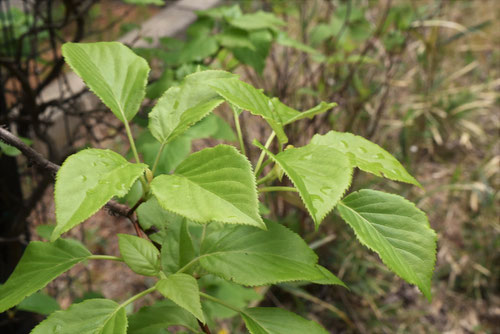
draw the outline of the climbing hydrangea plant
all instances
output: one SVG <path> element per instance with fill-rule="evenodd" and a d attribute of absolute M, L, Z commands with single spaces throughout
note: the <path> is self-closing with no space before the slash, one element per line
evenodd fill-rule
<path fill-rule="evenodd" d="M 313 137 L 309 144 L 302 147 L 287 146 L 286 125 L 331 109 L 336 104 L 324 103 L 302 113 L 272 98 L 228 72 L 212 70 L 201 71 L 188 75 L 180 85 L 167 89 L 149 115 L 149 131 L 158 142 L 157 158 L 149 165 L 141 162 L 129 124 L 138 111 L 145 94 L 149 68 L 148 63 L 119 42 L 84 43 L 66 43 L 62 51 L 67 63 L 125 126 L 135 161 L 131 162 L 111 150 L 88 148 L 68 157 L 57 174 L 55 190 L 56 215 L 57 223 L 48 242 L 31 241 L 14 273 L 0 289 L 0 312 L 7 310 L 44 287 L 51 281 L 78 263 L 90 260 L 122 261 L 136 274 L 158 278 L 152 286 L 120 304 L 108 299 L 90 299 L 51 314 L 34 329 L 33 333 L 147 333 L 173 325 L 183 326 L 193 332 L 201 332 L 207 322 L 207 305 L 217 304 L 241 316 L 250 333 L 327 333 L 320 325 L 283 309 L 267 307 L 244 307 L 199 288 L 199 282 L 211 276 L 238 285 L 253 287 L 293 281 L 345 286 L 334 274 L 318 264 L 318 257 L 300 236 L 279 223 L 262 218 L 259 212 L 259 193 L 274 191 L 297 191 L 317 228 L 335 207 L 361 243 L 379 254 L 382 261 L 399 276 L 418 287 L 427 298 L 431 298 L 431 278 L 435 262 L 436 236 L 423 212 L 412 203 L 397 195 L 365 189 L 344 196 L 351 183 L 354 168 L 396 181 L 420 185 L 391 154 L 370 141 L 349 133 L 331 132 Z M 121 257 L 91 254 L 80 242 L 60 236 L 91 216 L 111 199 L 125 196 L 137 185 L 141 197 L 134 206 L 142 231 L 155 232 L 137 236 L 117 234 Z M 173 173 L 165 173 L 157 169 L 168 146 L 225 101 L 233 109 L 240 147 L 220 145 L 193 153 L 177 165 Z M 238 118 L 243 111 L 262 117 L 273 130 L 265 144 L 253 141 L 262 152 L 254 167 L 245 155 Z M 124 307 L 155 290 L 167 299 L 127 317 Z M 293 187 L 271 185 L 284 174 L 293 183 Z M 269 148 L 275 139 L 278 143 L 276 153 Z"/>

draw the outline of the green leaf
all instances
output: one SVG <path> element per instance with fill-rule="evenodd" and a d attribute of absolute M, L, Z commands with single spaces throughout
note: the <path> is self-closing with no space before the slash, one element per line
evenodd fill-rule
<path fill-rule="evenodd" d="M 247 328 L 251 334 L 324 334 L 328 333 L 326 330 L 314 321 L 307 320 L 291 312 L 279 308 L 263 307 L 258 307 L 245 310 L 241 314 Z"/>
<path fill-rule="evenodd" d="M 284 104 L 276 98 L 273 98 L 272 101 L 275 110 L 284 125 L 290 124 L 298 120 L 306 118 L 312 119 L 316 115 L 327 111 L 337 105 L 336 103 L 330 103 L 322 102 L 318 105 L 314 107 L 303 112 L 300 112 Z"/>
<path fill-rule="evenodd" d="M 74 304 L 66 310 L 52 313 L 49 317 L 33 329 L 32 334 L 74 333 L 85 334 L 125 334 L 127 330 L 127 318 L 124 309 L 114 301 L 106 299 L 91 299 L 78 304 Z"/>
<path fill-rule="evenodd" d="M 247 48 L 231 48 L 236 59 L 240 61 L 241 63 L 246 64 L 254 68 L 256 72 L 262 75 L 264 69 L 266 65 L 266 61 L 269 54 L 270 49 L 273 38 L 273 35 L 267 30 L 258 30 L 249 32 L 249 39 L 255 49 Z"/>
<path fill-rule="evenodd" d="M 219 145 L 213 148 L 208 148 L 192 154 L 180 164 L 173 175 L 162 175 L 155 177 L 151 183 L 151 189 L 154 196 L 158 199 L 158 203 L 165 209 L 197 222 L 206 223 L 214 221 L 233 224 L 246 224 L 266 228 L 258 212 L 258 201 L 255 186 L 255 179 L 249 161 L 232 146 L 224 145 Z"/>
<path fill-rule="evenodd" d="M 298 50 L 301 51 L 312 54 L 319 54 L 320 52 L 316 49 L 315 49 L 310 46 L 296 40 L 292 38 L 287 34 L 285 32 L 281 32 L 277 35 L 276 42 L 281 45 L 290 47 Z"/>
<path fill-rule="evenodd" d="M 349 160 L 344 154 L 332 148 L 326 146 L 309 144 L 300 148 L 290 148 L 276 155 L 273 154 L 259 143 L 255 140 L 254 144 L 261 148 L 279 165 L 294 184 L 317 227 L 328 213 L 332 210 L 348 188 L 351 182 L 353 169 Z"/>
<path fill-rule="evenodd" d="M 154 305 L 141 308 L 137 313 L 129 316 L 129 321 L 128 334 L 155 334 L 159 331 L 170 326 L 180 325 L 185 327 L 194 332 L 199 330 L 198 324 L 195 317 L 169 300 L 163 300 L 154 304 Z"/>
<path fill-rule="evenodd" d="M 2 153 L 8 156 L 12 156 L 12 157 L 20 155 L 22 153 L 18 149 L 8 144 L 7 144 L 0 140 L 0 153 Z M 27 145 L 31 145 L 33 143 L 30 139 L 22 137 L 18 137 L 19 139 Z"/>
<path fill-rule="evenodd" d="M 317 256 L 308 246 L 302 238 L 285 227 L 276 223 L 266 221 L 267 231 L 247 226 L 226 227 L 211 233 L 205 238 L 201 247 L 199 259 L 201 265 L 204 269 L 213 274 L 242 285 L 254 286 L 272 284 L 280 282 L 304 280 L 305 281 L 321 281 L 327 278 L 322 269 L 317 266 Z M 338 279 L 334 281 L 322 282 L 326 284 L 338 284 Z"/>
<path fill-rule="evenodd" d="M 264 118 L 275 132 L 281 143 L 286 143 L 288 140 L 286 135 L 283 130 L 283 123 L 279 115 L 275 110 L 274 106 L 271 100 L 259 90 L 244 82 L 236 79 L 221 79 L 211 83 L 211 87 L 225 99 L 232 104 L 236 105 L 238 108 L 250 111 L 252 114 L 260 116 Z"/>
<path fill-rule="evenodd" d="M 203 312 L 201 307 L 198 284 L 195 278 L 189 275 L 180 273 L 169 276 L 157 282 L 156 287 L 159 292 L 165 297 L 170 299 L 178 305 L 187 310 L 203 323 L 205 323 Z"/>
<path fill-rule="evenodd" d="M 154 226 L 159 229 L 166 229 L 169 224 L 178 220 L 184 219 L 172 213 L 165 210 L 160 206 L 155 198 L 152 197 L 143 203 L 137 208 L 137 212 L 138 220 L 141 226 L 145 230 L 147 230 Z"/>
<path fill-rule="evenodd" d="M 255 47 L 249 39 L 249 35 L 247 31 L 241 29 L 229 28 L 216 35 L 215 37 L 220 44 L 225 47 L 230 48 L 247 48 L 256 51 Z"/>
<path fill-rule="evenodd" d="M 195 256 L 195 251 L 192 240 L 188 230 L 188 225 L 185 218 L 181 218 L 183 219 L 169 224 L 168 230 L 162 243 L 161 254 L 161 262 L 163 271 L 168 274 L 174 273 L 191 261 Z"/>
<path fill-rule="evenodd" d="M 208 294 L 226 302 L 237 308 L 245 308 L 249 303 L 262 300 L 263 296 L 255 291 L 254 288 L 250 288 L 226 281 L 218 277 L 211 275 L 205 275 L 198 280 L 200 287 Z M 237 312 L 219 304 L 206 299 L 201 302 L 208 319 L 223 319 L 232 317 L 238 314 Z"/>
<path fill-rule="evenodd" d="M 344 133 L 331 131 L 324 135 L 315 135 L 312 139 L 310 143 L 329 146 L 338 150 L 348 155 L 354 165 L 366 172 L 385 177 L 394 180 L 421 186 L 392 155 L 376 144 L 362 137 L 354 135 L 350 133 Z"/>
<path fill-rule="evenodd" d="M 30 243 L 27 247 L 20 261 L 6 283 L 0 287 L 0 313 L 8 309 L 17 304 L 26 297 L 43 288 L 51 281 L 78 263 L 86 259 L 91 253 L 78 242 L 71 240 L 60 239 L 52 243 L 36 241 Z"/>
<path fill-rule="evenodd" d="M 275 30 L 279 29 L 279 26 L 283 26 L 287 24 L 275 15 L 271 13 L 261 11 L 257 11 L 257 12 L 249 14 L 245 14 L 235 18 L 230 19 L 229 22 L 232 26 L 242 29 L 247 30 L 252 30 L 271 29 Z"/>
<path fill-rule="evenodd" d="M 60 309 L 58 302 L 53 298 L 43 293 L 39 292 L 33 294 L 22 301 L 17 305 L 17 309 L 19 310 L 38 313 L 44 315 L 48 315 L 55 311 Z"/>
<path fill-rule="evenodd" d="M 160 260 L 159 258 L 160 254 L 157 248 L 150 242 L 142 238 L 136 236 L 125 234 L 118 234 L 120 252 L 126 264 L 136 273 L 147 276 L 157 276 L 160 270 Z"/>
<path fill-rule="evenodd" d="M 379 254 L 383 262 L 398 275 L 407 281 L 417 286 L 430 301 L 431 297 L 430 283 L 436 259 L 436 234 L 431 228 L 425 213 L 420 210 L 412 203 L 397 195 L 371 190 L 361 190 L 348 196 L 339 204 L 338 209 L 342 217 L 353 229 L 361 243 Z"/>
<path fill-rule="evenodd" d="M 84 80 L 87 85 L 122 122 L 130 121 L 138 111 L 145 94 L 145 89 L 150 68 L 146 61 L 138 56 L 123 44 L 116 42 L 99 42 L 95 43 L 65 43 L 62 47 L 62 53 L 66 61 L 75 72 Z"/>
<path fill-rule="evenodd" d="M 159 100 L 149 115 L 150 120 L 149 124 L 149 128 L 153 136 L 161 143 L 166 144 L 184 132 L 195 123 L 199 121 L 220 104 L 224 101 L 207 84 L 215 79 L 235 77 L 232 73 L 221 71 L 203 71 L 188 75 L 184 80 L 180 86 L 169 88 Z"/>
<path fill-rule="evenodd" d="M 92 149 L 86 149 L 68 157 L 56 175 L 55 192 L 56 218 L 57 224 L 52 234 L 51 241 L 55 240 L 62 234 L 91 216 L 103 206 L 114 196 L 122 197 L 126 195 L 133 184 L 143 173 L 147 166 L 143 164 L 135 164 L 127 162 L 122 156 L 110 150 Z"/>

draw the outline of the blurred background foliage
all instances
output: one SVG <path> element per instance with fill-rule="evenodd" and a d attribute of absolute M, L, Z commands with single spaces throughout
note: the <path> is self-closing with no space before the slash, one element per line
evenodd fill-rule
<path fill-rule="evenodd" d="M 146 58 L 153 69 L 147 91 L 147 101 L 134 121 L 138 148 L 146 162 L 150 163 L 159 147 L 147 129 L 147 113 L 165 90 L 199 69 L 222 69 L 238 73 L 245 80 L 296 109 L 307 110 L 322 101 L 339 103 L 338 107 L 313 119 L 295 123 L 287 129 L 291 144 L 299 146 L 307 143 L 314 133 L 325 133 L 331 129 L 355 133 L 376 142 L 400 159 L 424 186 L 420 189 L 364 174 L 356 175 L 351 191 L 365 186 L 398 193 L 417 203 L 429 216 L 432 227 L 438 232 L 438 259 L 433 282 L 434 300 L 429 304 L 416 290 L 385 269 L 376 255 L 356 242 L 353 232 L 333 212 L 317 232 L 294 194 L 267 195 L 263 215 L 282 222 L 305 237 L 319 255 L 321 262 L 349 285 L 350 291 L 339 288 L 285 284 L 268 289 L 247 289 L 213 278 L 205 278 L 199 283 L 206 289 L 242 305 L 248 303 L 289 308 L 321 323 L 333 333 L 496 333 L 500 320 L 500 238 L 499 206 L 500 122 L 500 2 L 493 0 L 448 1 L 432 0 L 318 0 L 296 1 L 274 0 L 220 1 L 220 6 L 196 12 L 197 18 L 179 37 L 163 36 L 159 40 L 138 36 L 131 46 L 136 53 Z M 48 291 L 57 301 L 42 293 L 29 298 L 17 309 L 41 313 L 38 302 L 54 310 L 68 301 L 101 293 L 111 298 L 123 298 L 121 284 L 144 284 L 130 277 L 118 283 L 113 277 L 120 273 L 116 267 L 70 272 L 66 282 L 50 286 Z M 173 2 L 128 0 L 92 2 L 86 10 L 95 32 L 88 28 L 85 40 L 114 40 Z M 223 141 L 234 142 L 230 110 L 219 110 L 216 114 L 206 118 L 170 144 L 164 151 L 160 172 L 169 173 L 192 151 Z M 125 153 L 127 148 L 119 127 L 103 115 L 97 122 L 81 124 L 87 131 L 70 145 L 74 149 L 88 145 L 111 146 Z M 114 242 L 106 239 L 108 225 L 97 222 L 74 235 L 96 251 Z M 250 155 L 254 160 L 259 151 L 251 145 L 252 138 L 263 138 L 271 130 L 250 115 L 243 114 L 241 120 Z M 217 320 L 218 333 L 240 333 L 242 325 L 231 318 L 234 314 L 207 302 L 205 307 Z M 20 10 L 10 8 L 10 27 L 16 40 L 26 32 L 26 22 L 33 26 L 33 17 Z M 52 216 L 44 210 L 43 219 L 33 213 L 27 219 L 34 238 L 45 238 Z M 138 183 L 122 201 L 134 205 L 140 192 Z M 42 204 L 51 207 L 51 188 L 47 187 Z M 37 140 L 31 129 L 21 133 L 28 140 Z M 54 15 L 63 15 L 63 5 L 54 6 Z M 50 40 L 50 32 L 42 31 L 37 38 Z M 23 187 L 33 190 L 33 182 L 24 178 Z M 55 59 L 40 57 L 37 62 L 50 64 Z M 30 58 L 31 43 L 21 49 Z M 2 146 L 2 155 L 17 155 Z M 75 27 L 68 27 L 62 34 L 68 37 Z M 19 157 L 19 169 L 27 169 Z M 40 212 L 40 206 L 33 205 L 33 212 Z M 2 9 L 2 23 L 8 13 Z M 113 274 L 94 274 L 96 270 Z M 108 220 L 105 215 L 93 220 Z"/>

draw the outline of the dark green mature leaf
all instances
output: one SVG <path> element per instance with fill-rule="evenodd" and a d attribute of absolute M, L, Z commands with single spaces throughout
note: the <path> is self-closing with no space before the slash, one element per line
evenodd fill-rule
<path fill-rule="evenodd" d="M 208 294 L 226 302 L 238 308 L 244 308 L 251 302 L 255 302 L 260 300 L 264 297 L 256 292 L 254 288 L 246 287 L 224 280 L 216 276 L 210 275 L 205 275 L 198 280 L 200 287 Z M 206 299 L 201 302 L 208 319 L 223 319 L 232 317 L 238 314 L 237 312 L 219 304 Z"/>
<path fill-rule="evenodd" d="M 120 252 L 126 264 L 136 273 L 147 276 L 157 276 L 160 270 L 160 254 L 157 248 L 150 242 L 145 239 L 136 236 L 124 234 L 118 234 Z"/>
<path fill-rule="evenodd" d="M 254 178 L 249 161 L 232 146 L 224 145 L 219 145 L 213 148 L 208 148 L 193 154 L 180 164 L 173 175 L 162 175 L 155 177 L 151 184 L 151 189 L 159 204 L 165 209 L 197 222 L 206 223 L 214 221 L 233 224 L 246 224 L 265 228 L 265 226 L 258 212 L 258 202 Z"/>
<path fill-rule="evenodd" d="M 280 26 L 284 26 L 286 23 L 282 20 L 276 16 L 274 14 L 262 11 L 260 11 L 253 13 L 249 14 L 245 14 L 228 20 L 232 26 L 242 29 L 247 30 L 253 30 L 270 29 L 277 30 Z"/>
<path fill-rule="evenodd" d="M 169 88 L 159 100 L 149 115 L 150 120 L 149 124 L 149 128 L 153 136 L 160 142 L 166 144 L 184 132 L 191 126 L 203 118 L 223 101 L 214 90 L 207 85 L 215 79 L 235 77 L 229 72 L 211 70 L 194 73 L 186 76 L 184 80 L 180 86 Z"/>
<path fill-rule="evenodd" d="M 324 334 L 328 333 L 326 330 L 314 321 L 307 320 L 291 312 L 279 308 L 263 307 L 259 307 L 255 308 L 250 308 L 240 313 L 247 327 L 251 334 Z"/>
<path fill-rule="evenodd" d="M 283 130 L 283 123 L 279 115 L 275 110 L 272 101 L 259 90 L 248 84 L 242 81 L 233 78 L 231 79 L 223 79 L 211 82 L 211 87 L 229 102 L 237 106 L 238 108 L 250 111 L 253 114 L 263 117 L 269 124 L 276 133 L 280 142 L 285 143 L 288 141 L 287 137 Z"/>
<path fill-rule="evenodd" d="M 379 191 L 365 189 L 352 193 L 339 203 L 338 209 L 342 217 L 353 229 L 361 243 L 379 254 L 383 262 L 393 271 L 407 281 L 417 286 L 430 301 L 431 297 L 430 283 L 436 259 L 436 234 L 431 228 L 425 213 L 420 210 L 412 203 L 397 195 L 384 193 Z"/>
<path fill-rule="evenodd" d="M 198 284 L 195 278 L 190 275 L 182 273 L 178 273 L 169 276 L 157 282 L 156 287 L 159 292 L 165 297 L 170 299 L 178 305 L 187 310 L 203 323 L 205 323 L 203 312 L 201 307 Z"/>
<path fill-rule="evenodd" d="M 166 229 L 169 224 L 176 222 L 181 222 L 183 218 L 179 216 L 167 211 L 160 206 L 155 198 L 151 197 L 150 199 L 143 203 L 137 208 L 137 212 L 138 220 L 141 226 L 145 230 L 147 230 L 154 226 L 159 229 Z"/>
<path fill-rule="evenodd" d="M 138 312 L 130 316 L 128 322 L 129 322 L 128 333 L 131 334 L 155 334 L 159 331 L 170 326 L 179 325 L 183 326 L 194 332 L 197 332 L 199 328 L 195 317 L 169 300 L 162 300 L 151 306 L 141 308 Z"/>
<path fill-rule="evenodd" d="M 332 148 L 326 146 L 310 144 L 300 148 L 290 148 L 276 155 L 273 154 L 259 143 L 253 142 L 263 150 L 279 165 L 294 184 L 317 227 L 328 213 L 332 210 L 348 188 L 351 182 L 353 169 L 349 160 L 344 154 Z"/>
<path fill-rule="evenodd" d="M 62 53 L 66 61 L 75 72 L 84 80 L 87 85 L 122 122 L 130 121 L 138 111 L 145 94 L 145 89 L 150 68 L 145 60 L 134 53 L 126 46 L 117 42 L 99 42 L 95 43 L 67 43 L 62 46 Z"/>
<path fill-rule="evenodd" d="M 188 225 L 184 217 L 180 221 L 172 222 L 169 226 L 165 237 L 162 243 L 161 258 L 162 269 L 165 273 L 170 274 L 174 273 L 191 261 L 195 256 L 195 250 L 193 244 L 193 242 L 188 230 Z"/>
<path fill-rule="evenodd" d="M 30 243 L 27 247 L 20 261 L 6 283 L 0 287 L 0 313 L 8 309 L 22 301 L 25 297 L 30 295 L 44 287 L 51 281 L 78 263 L 86 259 L 91 253 L 79 243 L 72 240 L 60 239 L 52 243 L 35 241 Z"/>
<path fill-rule="evenodd" d="M 257 49 L 255 47 L 249 39 L 249 35 L 247 31 L 240 29 L 231 28 L 223 31 L 215 36 L 215 37 L 222 46 L 229 48 L 247 48 L 254 51 Z"/>
<path fill-rule="evenodd" d="M 249 37 L 250 41 L 254 47 L 254 50 L 247 47 L 243 48 L 231 48 L 236 59 L 240 61 L 241 63 L 246 64 L 254 68 L 257 73 L 262 74 L 264 69 L 266 65 L 266 61 L 269 54 L 270 49 L 273 38 L 273 35 L 267 30 L 257 30 L 249 32 Z"/>
<path fill-rule="evenodd" d="M 280 282 L 304 280 L 305 281 L 321 281 L 325 284 L 342 284 L 332 273 L 334 279 L 330 279 L 326 282 L 327 277 L 317 264 L 318 257 L 299 236 L 282 225 L 267 221 L 267 231 L 245 226 L 239 226 L 217 230 L 211 233 L 205 238 L 201 247 L 199 259 L 201 266 L 209 272 L 230 281 L 240 284 L 252 286 L 272 284 Z"/>
<path fill-rule="evenodd" d="M 51 314 L 51 313 L 60 309 L 58 302 L 53 298 L 43 293 L 39 292 L 33 294 L 22 301 L 15 307 L 19 310 L 38 313 L 40 314 L 47 315 Z"/>
<path fill-rule="evenodd" d="M 133 184 L 143 173 L 147 166 L 143 164 L 134 164 L 127 161 L 120 155 L 110 150 L 92 149 L 86 149 L 68 157 L 56 175 L 55 192 L 56 218 L 57 224 L 52 234 L 51 241 L 55 240 L 62 234 L 88 218 L 108 202 L 114 196 L 122 197 L 126 195 Z"/>
<path fill-rule="evenodd" d="M 354 165 L 366 172 L 374 174 L 378 176 L 383 176 L 393 180 L 404 182 L 420 186 L 420 185 L 392 155 L 376 144 L 362 137 L 354 135 L 350 133 L 346 133 L 331 131 L 324 135 L 315 135 L 312 139 L 310 143 L 329 146 L 338 150 L 348 155 Z"/>
<path fill-rule="evenodd" d="M 54 312 L 46 319 L 33 329 L 32 334 L 52 334 L 56 333 L 67 334 L 79 333 L 80 334 L 125 334 L 127 331 L 127 318 L 124 309 L 114 301 L 106 299 L 92 299 L 70 306 L 67 310 Z"/>

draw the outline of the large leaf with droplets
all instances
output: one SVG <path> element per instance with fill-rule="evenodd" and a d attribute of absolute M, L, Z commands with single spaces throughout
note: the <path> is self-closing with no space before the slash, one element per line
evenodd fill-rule
<path fill-rule="evenodd" d="M 86 248 L 76 241 L 70 240 L 60 239 L 52 243 L 36 241 L 30 242 L 15 269 L 5 284 L 0 287 L 0 313 L 12 307 L 20 302 L 26 297 L 45 287 L 48 283 L 78 263 L 86 259 L 91 253 Z"/>
<path fill-rule="evenodd" d="M 178 273 L 169 276 L 157 282 L 156 287 L 161 294 L 189 312 L 202 322 L 205 322 L 200 300 L 198 283 L 194 277 L 190 275 L 182 273 Z"/>
<path fill-rule="evenodd" d="M 103 206 L 114 196 L 122 197 L 126 195 L 134 183 L 143 173 L 147 166 L 143 164 L 134 164 L 127 161 L 120 155 L 110 150 L 92 149 L 86 149 L 68 157 L 61 167 L 56 176 L 55 191 L 56 218 L 57 223 L 50 240 L 55 240 L 62 234 L 91 216 Z"/>
<path fill-rule="evenodd" d="M 279 115 L 275 110 L 274 106 L 271 100 L 259 90 L 244 82 L 234 78 L 232 79 L 223 79 L 211 82 L 211 87 L 232 104 L 240 108 L 248 111 L 255 115 L 259 115 L 265 119 L 276 133 L 281 143 L 286 143 L 288 140 L 283 130 L 283 123 Z"/>
<path fill-rule="evenodd" d="M 231 78 L 236 76 L 228 72 L 211 70 L 191 74 L 185 77 L 181 85 L 169 88 L 158 101 L 154 108 L 149 114 L 150 121 L 149 128 L 153 136 L 161 143 L 168 143 L 184 132 L 191 126 L 203 118 L 223 101 L 220 97 L 208 84 L 213 81 L 223 78 Z"/>
<path fill-rule="evenodd" d="M 33 329 L 32 334 L 52 334 L 56 333 L 65 334 L 71 334 L 75 333 L 84 334 L 125 334 L 127 331 L 127 320 L 126 313 L 123 307 L 111 300 L 105 299 L 90 299 L 78 304 L 74 304 L 66 310 L 54 312 L 46 319 Z"/>
<path fill-rule="evenodd" d="M 296 187 L 306 207 L 317 227 L 324 218 L 335 206 L 349 186 L 351 182 L 353 169 L 349 160 L 346 155 L 332 148 L 326 146 L 309 144 L 300 148 L 290 148 L 276 155 L 273 154 L 256 141 L 255 144 L 265 151 L 280 166 Z"/>
<path fill-rule="evenodd" d="M 400 196 L 373 190 L 361 190 L 351 194 L 340 202 L 338 209 L 343 219 L 352 227 L 360 242 L 369 248 L 378 253 L 383 262 L 393 271 L 407 281 L 418 286 L 425 296 L 430 300 L 431 296 L 430 283 L 436 259 L 436 234 L 430 226 L 426 215 L 413 204 Z"/>
<path fill-rule="evenodd" d="M 420 186 L 417 180 L 408 173 L 398 160 L 385 150 L 376 144 L 362 137 L 354 135 L 350 133 L 346 133 L 331 131 L 324 135 L 316 135 L 312 138 L 311 143 L 330 146 L 348 155 L 355 166 L 366 172 L 374 174 L 378 176 L 383 176 L 393 180 L 404 182 Z"/>
<path fill-rule="evenodd" d="M 197 222 L 208 223 L 213 221 L 234 224 L 246 224 L 266 228 L 258 212 L 258 202 L 255 181 L 249 161 L 232 146 L 224 145 L 219 145 L 213 148 L 204 149 L 191 155 L 179 165 L 174 174 L 170 175 L 162 175 L 155 177 L 151 184 L 151 191 L 163 208 Z"/>
<path fill-rule="evenodd" d="M 190 313 L 172 302 L 171 300 L 162 300 L 150 306 L 141 308 L 137 313 L 130 315 L 128 321 L 129 325 L 128 330 L 128 334 L 149 334 L 166 333 L 162 330 L 170 326 L 181 325 L 196 333 L 199 329 L 198 324 L 195 317 Z"/>
<path fill-rule="evenodd" d="M 160 270 L 160 254 L 158 250 L 150 241 L 136 236 L 125 234 L 118 234 L 119 249 L 125 263 L 135 272 L 141 275 L 150 276 L 157 276 Z"/>
<path fill-rule="evenodd" d="M 99 42 L 95 43 L 67 43 L 62 46 L 62 53 L 66 61 L 75 72 L 84 80 L 87 85 L 122 122 L 130 121 L 138 111 L 145 94 L 148 75 L 150 69 L 145 59 L 138 56 L 126 46 L 117 42 Z"/>
<path fill-rule="evenodd" d="M 326 274 L 323 268 L 317 265 L 318 257 L 309 247 L 302 238 L 282 225 L 267 221 L 267 231 L 247 226 L 226 227 L 209 233 L 202 243 L 199 259 L 201 266 L 209 272 L 230 281 L 243 285 L 254 286 L 272 284 L 289 281 L 316 281 L 320 284 L 344 284 L 331 273 Z"/>
<path fill-rule="evenodd" d="M 314 321 L 304 319 L 296 314 L 280 308 L 264 307 L 248 308 L 240 313 L 244 321 L 247 328 L 251 334 L 324 334 L 328 333 L 326 330 Z"/>

